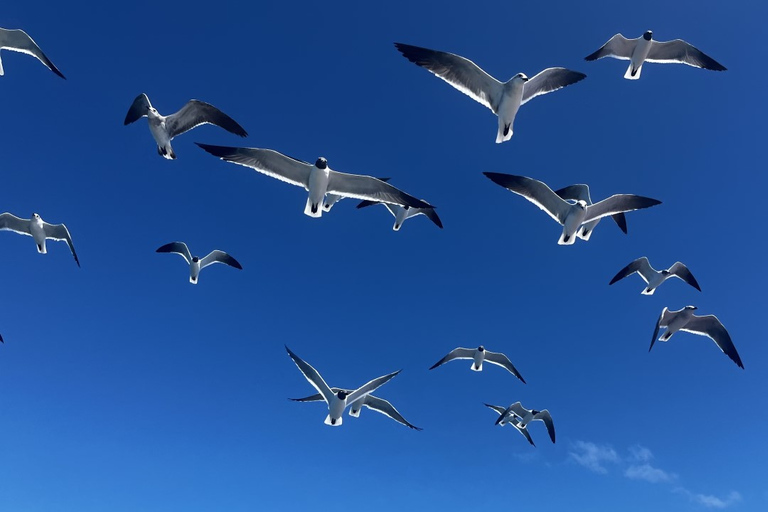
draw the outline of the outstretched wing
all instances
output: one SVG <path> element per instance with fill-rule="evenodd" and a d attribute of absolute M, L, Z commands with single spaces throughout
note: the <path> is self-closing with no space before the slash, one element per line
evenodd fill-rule
<path fill-rule="evenodd" d="M 46 238 L 61 241 L 66 241 L 79 268 L 80 266 L 79 260 L 78 258 L 69 232 L 64 224 L 60 224 L 54 225 L 43 221 L 43 227 Z"/>
<path fill-rule="evenodd" d="M 689 270 L 682 262 L 677 262 L 670 267 L 669 272 L 673 275 L 681 279 L 699 291 L 702 291 L 698 283 L 692 274 Z"/>
<path fill-rule="evenodd" d="M 525 437 L 532 446 L 536 446 L 535 445 L 529 433 L 527 428 L 519 426 L 519 422 L 515 419 L 513 418 L 509 423 L 514 426 L 517 430 L 519 432 Z"/>
<path fill-rule="evenodd" d="M 147 115 L 148 110 L 152 107 L 148 97 L 145 93 L 140 93 L 134 100 L 126 115 L 124 122 L 124 126 L 130 124 Z"/>
<path fill-rule="evenodd" d="M 223 251 L 218 250 L 214 250 L 202 259 L 200 263 L 200 268 L 202 269 L 212 264 L 216 263 L 220 263 L 225 264 L 238 269 L 242 269 L 242 267 L 238 261 L 234 258 Z"/>
<path fill-rule="evenodd" d="M 0 214 L 0 230 L 7 230 L 26 235 L 31 236 L 30 225 L 30 220 L 20 218 L 10 213 Z"/>
<path fill-rule="evenodd" d="M 432 370 L 446 363 L 456 359 L 473 359 L 476 349 L 462 348 L 460 347 L 453 350 L 440 360 L 428 369 Z"/>
<path fill-rule="evenodd" d="M 402 371 L 399 369 L 398 371 L 379 377 L 368 382 L 348 395 L 347 399 L 347 403 L 350 404 L 368 395 L 390 380 Z"/>
<path fill-rule="evenodd" d="M 485 361 L 502 367 L 506 369 L 524 383 L 526 382 L 523 378 L 506 355 L 502 353 L 497 353 L 486 350 L 485 353 Z"/>
<path fill-rule="evenodd" d="M 62 78 L 67 79 L 59 70 L 42 51 L 30 36 L 22 30 L 18 29 L 0 29 L 0 48 L 23 53 L 30 55 L 36 58 L 49 69 Z M 0 75 L 3 75 L 2 66 L 0 66 Z"/>
<path fill-rule="evenodd" d="M 389 401 L 368 394 L 363 401 L 363 405 L 374 411 L 381 413 L 402 424 L 412 429 L 419 430 L 423 430 L 422 428 L 414 426 L 403 417 Z"/>
<path fill-rule="evenodd" d="M 666 306 L 662 311 L 657 321 L 654 331 L 649 349 L 649 353 L 650 352 L 657 339 L 660 328 L 667 325 L 669 321 L 674 315 L 670 313 Z"/>
<path fill-rule="evenodd" d="M 426 69 L 445 81 L 461 92 L 487 107 L 496 113 L 498 109 L 503 90 L 503 84 L 484 71 L 473 62 L 463 57 L 450 53 L 399 43 L 395 43 L 396 48 L 410 61 Z"/>
<path fill-rule="evenodd" d="M 524 197 L 547 213 L 556 221 L 561 224 L 564 223 L 571 206 L 542 182 L 528 177 L 489 172 L 484 172 L 483 174 L 497 184 L 511 191 Z"/>
<path fill-rule="evenodd" d="M 608 198 L 588 206 L 586 216 L 583 221 L 584 223 L 607 216 L 630 211 L 647 208 L 661 203 L 661 201 L 655 199 L 629 194 L 617 194 Z"/>
<path fill-rule="evenodd" d="M 533 416 L 533 420 L 539 420 L 543 421 L 546 427 L 552 442 L 555 443 L 555 430 L 552 418 L 548 410 L 544 409 Z"/>
<path fill-rule="evenodd" d="M 166 117 L 166 128 L 171 139 L 202 124 L 212 124 L 221 127 L 229 132 L 242 137 L 247 136 L 247 132 L 233 119 L 212 105 L 198 100 L 193 99 L 189 101 L 177 112 Z"/>
<path fill-rule="evenodd" d="M 744 368 L 742 361 L 734 345 L 728 332 L 716 316 L 712 315 L 704 316 L 693 316 L 681 330 L 695 334 L 706 336 L 712 339 L 721 350 L 725 354 L 740 367 Z"/>
<path fill-rule="evenodd" d="M 320 375 L 312 366 L 304 361 L 290 350 L 286 345 L 285 347 L 291 358 L 310 384 L 321 394 L 326 403 L 330 404 L 331 401 L 335 394 L 333 392 Z"/>
<path fill-rule="evenodd" d="M 524 87 L 521 105 L 538 96 L 555 91 L 578 82 L 586 78 L 585 74 L 560 67 L 547 68 L 525 82 Z"/>
<path fill-rule="evenodd" d="M 301 398 L 289 398 L 289 400 L 299 402 L 309 402 L 324 401 L 323 395 L 319 393 Z M 336 394 L 340 391 L 342 391 L 342 388 L 331 388 L 332 392 Z M 351 391 L 352 390 L 343 390 L 350 394 Z"/>
<path fill-rule="evenodd" d="M 615 35 L 611 38 L 599 49 L 585 58 L 586 61 L 593 61 L 605 57 L 613 57 L 622 60 L 630 60 L 635 47 L 639 38 L 631 39 L 627 39 L 620 33 Z"/>
<path fill-rule="evenodd" d="M 209 153 L 226 161 L 245 166 L 272 177 L 288 183 L 308 189 L 309 177 L 313 166 L 309 163 L 298 160 L 269 149 L 251 148 L 227 147 L 195 143 Z"/>
<path fill-rule="evenodd" d="M 652 41 L 651 46 L 646 61 L 661 63 L 682 63 L 691 66 L 710 70 L 721 71 L 727 70 L 724 66 L 685 41 L 678 39 L 666 42 Z"/>
<path fill-rule="evenodd" d="M 187 246 L 184 242 L 172 242 L 159 247 L 155 252 L 162 253 L 173 253 L 181 255 L 185 259 L 188 264 L 191 264 L 192 256 Z"/>
<path fill-rule="evenodd" d="M 627 265 L 616 274 L 609 283 L 609 286 L 620 280 L 636 272 L 638 272 L 645 282 L 648 283 L 655 272 L 650 265 L 647 257 L 642 257 L 633 261 Z"/>
<path fill-rule="evenodd" d="M 506 410 L 506 408 L 501 406 L 492 405 L 490 404 L 484 403 L 485 406 L 493 410 L 499 414 L 500 415 L 504 414 Z"/>
<path fill-rule="evenodd" d="M 430 208 L 430 204 L 416 198 L 385 182 L 371 176 L 351 174 L 330 170 L 327 192 L 358 199 L 394 204 L 416 208 Z"/>

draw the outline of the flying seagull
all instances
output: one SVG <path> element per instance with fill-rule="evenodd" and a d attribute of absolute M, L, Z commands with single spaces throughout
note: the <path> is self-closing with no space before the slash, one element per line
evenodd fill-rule
<path fill-rule="evenodd" d="M 428 369 L 432 370 L 448 362 L 459 359 L 472 359 L 473 363 L 470 368 L 474 371 L 482 371 L 483 362 L 486 361 L 492 364 L 502 367 L 506 369 L 524 383 L 526 382 L 505 354 L 488 351 L 481 345 L 477 349 L 465 348 L 460 347 L 453 350 Z"/>
<path fill-rule="evenodd" d="M 158 154 L 168 159 L 175 159 L 176 155 L 171 145 L 171 139 L 203 124 L 213 124 L 241 137 L 246 137 L 247 133 L 236 121 L 215 107 L 207 103 L 193 99 L 189 101 L 176 113 L 163 117 L 151 104 L 147 94 L 143 93 L 135 98 L 124 120 L 124 125 L 130 124 L 143 117 L 147 116 L 150 131 L 156 142 Z"/>
<path fill-rule="evenodd" d="M 20 218 L 10 213 L 2 213 L 0 216 L 0 230 L 7 230 L 26 235 L 32 236 L 37 246 L 38 253 L 47 254 L 46 240 L 50 239 L 58 241 L 66 241 L 79 268 L 80 266 L 69 231 L 64 224 L 50 224 L 46 222 L 35 212 L 30 220 Z"/>
<path fill-rule="evenodd" d="M 442 229 L 443 225 L 434 208 L 412 208 L 408 206 L 394 205 L 383 203 L 379 203 L 372 201 L 363 201 L 357 205 L 358 209 L 377 204 L 383 204 L 387 209 L 395 218 L 395 222 L 393 226 L 393 231 L 399 231 L 404 221 L 412 217 L 420 215 L 424 215 L 432 221 L 437 226 Z"/>
<path fill-rule="evenodd" d="M 424 430 L 415 426 L 406 420 L 392 405 L 389 401 L 368 394 L 349 405 L 350 408 L 349 415 L 355 417 L 359 417 L 362 407 L 364 406 L 374 411 L 381 413 L 398 422 L 412 429 L 419 430 Z M 314 402 L 323 400 L 323 395 L 319 393 L 307 397 L 289 400 L 300 402 Z M 338 388 L 331 388 L 332 392 L 337 395 L 341 391 L 351 395 L 353 390 Z"/>
<path fill-rule="evenodd" d="M 35 57 L 49 69 L 62 78 L 66 79 L 56 66 L 52 63 L 28 34 L 22 30 L 18 29 L 4 29 L 0 28 L 0 50 L 7 50 L 19 52 Z M 2 61 L 0 58 L 0 76 L 4 75 L 4 70 L 2 65 Z"/>
<path fill-rule="evenodd" d="M 555 443 L 555 430 L 552 418 L 547 409 L 539 411 L 534 409 L 527 409 L 523 407 L 519 401 L 509 406 L 499 417 L 496 421 L 496 425 L 509 421 L 511 416 L 517 417 L 518 421 L 516 425 L 519 429 L 526 429 L 527 425 L 532 421 L 542 421 L 545 425 L 552 443 Z"/>
<path fill-rule="evenodd" d="M 652 31 L 648 30 L 640 38 L 628 39 L 619 33 L 610 38 L 600 49 L 584 58 L 588 61 L 593 61 L 605 57 L 611 57 L 622 60 L 629 60 L 630 64 L 623 78 L 635 80 L 640 78 L 643 62 L 666 63 L 680 63 L 695 67 L 718 71 L 724 71 L 726 68 L 690 44 L 680 39 L 664 42 L 654 41 Z"/>
<path fill-rule="evenodd" d="M 339 201 L 345 197 L 337 194 L 333 194 L 327 193 L 323 202 L 323 212 L 329 212 L 334 205 Z M 388 177 L 384 177 L 382 178 L 378 178 L 380 181 L 387 182 L 391 179 Z"/>
<path fill-rule="evenodd" d="M 401 370 L 379 377 L 370 381 L 359 388 L 350 392 L 339 387 L 337 391 L 333 391 L 326 383 L 320 375 L 311 365 L 304 361 L 295 354 L 286 346 L 286 350 L 291 358 L 310 384 L 321 394 L 323 399 L 328 405 L 329 409 L 329 413 L 324 422 L 325 424 L 333 426 L 341 426 L 343 420 L 342 416 L 345 408 L 349 405 L 354 404 L 374 391 L 398 374 Z"/>
<path fill-rule="evenodd" d="M 660 201 L 646 197 L 627 194 L 618 194 L 593 204 L 589 205 L 583 200 L 579 200 L 572 204 L 561 198 L 546 185 L 542 182 L 528 177 L 488 172 L 482 173 L 497 184 L 517 194 L 521 195 L 547 213 L 564 228 L 558 241 L 559 245 L 570 245 L 574 243 L 577 233 L 582 225 L 606 216 L 650 207 L 661 203 Z"/>
<path fill-rule="evenodd" d="M 680 310 L 670 311 L 665 306 L 657 322 L 649 349 L 649 353 L 656 340 L 661 327 L 668 328 L 657 340 L 667 342 L 676 331 L 683 331 L 708 337 L 713 340 L 720 349 L 724 353 L 740 367 L 744 368 L 743 364 L 730 336 L 718 318 L 714 315 L 696 316 L 693 312 L 699 308 L 693 306 L 686 306 Z"/>
<path fill-rule="evenodd" d="M 428 70 L 457 89 L 488 108 L 498 116 L 498 128 L 496 143 L 507 141 L 512 137 L 514 120 L 520 106 L 537 96 L 555 91 L 585 79 L 585 74 L 559 67 L 545 69 L 530 79 L 523 73 L 518 73 L 506 82 L 502 83 L 485 72 L 473 62 L 463 57 L 450 53 L 395 42 L 396 48 L 410 61 Z"/>
<path fill-rule="evenodd" d="M 331 194 L 363 200 L 370 200 L 420 208 L 431 208 L 429 204 L 414 197 L 376 178 L 369 176 L 349 174 L 331 170 L 325 158 L 319 157 L 314 165 L 290 157 L 269 149 L 226 147 L 195 143 L 209 153 L 226 161 L 245 166 L 277 179 L 303 188 L 308 191 L 308 198 L 303 212 L 310 217 L 321 217 L 323 210 L 323 202 L 327 194 Z"/>
<path fill-rule="evenodd" d="M 535 445 L 526 427 L 521 427 L 519 418 L 513 414 L 505 415 L 507 408 L 486 403 L 485 406 L 495 411 L 501 416 L 500 420 L 497 424 L 503 427 L 508 424 L 513 425 L 519 433 L 520 432 L 533 447 Z"/>
<path fill-rule="evenodd" d="M 192 256 L 187 246 L 184 242 L 171 242 L 160 247 L 155 251 L 159 253 L 173 253 L 181 255 L 189 265 L 190 269 L 190 283 L 197 284 L 200 271 L 207 266 L 217 263 L 222 263 L 238 269 L 242 269 L 240 263 L 227 253 L 219 250 L 214 250 L 204 257 L 200 258 L 196 256 Z"/>
<path fill-rule="evenodd" d="M 617 273 L 610 282 L 609 286 L 620 280 L 637 272 L 648 285 L 641 293 L 647 295 L 652 295 L 657 287 L 669 278 L 674 277 L 679 278 L 698 290 L 701 291 L 700 286 L 690 271 L 683 263 L 679 262 L 674 263 L 670 268 L 658 271 L 651 266 L 647 257 L 641 257 L 631 262 Z"/>
<path fill-rule="evenodd" d="M 588 185 L 584 184 L 575 184 L 555 191 L 555 193 L 563 199 L 576 201 L 581 200 L 585 201 L 588 206 L 593 204 L 589 191 Z M 586 241 L 588 241 L 594 229 L 601 220 L 597 219 L 583 225 L 578 231 L 576 236 Z M 611 216 L 611 217 L 625 234 L 627 234 L 627 227 L 625 213 L 619 213 Z"/>

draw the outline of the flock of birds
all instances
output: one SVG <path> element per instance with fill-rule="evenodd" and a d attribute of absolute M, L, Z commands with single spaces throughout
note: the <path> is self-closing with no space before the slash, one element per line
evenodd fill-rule
<path fill-rule="evenodd" d="M 320 217 L 344 197 L 361 200 L 357 209 L 382 203 L 395 218 L 393 230 L 398 231 L 406 219 L 423 214 L 439 227 L 444 227 L 433 205 L 391 185 L 389 179 L 345 173 L 331 169 L 324 157 L 317 158 L 314 164 L 287 156 L 271 149 L 218 146 L 196 143 L 205 151 L 225 161 L 248 167 L 273 178 L 302 188 L 308 193 L 304 213 L 311 217 Z M 529 100 L 579 82 L 585 78 L 586 74 L 559 67 L 545 69 L 531 78 L 520 72 L 505 82 L 498 81 L 470 60 L 454 54 L 396 42 L 396 47 L 406 59 L 427 70 L 491 110 L 498 117 L 497 144 L 511 140 L 516 112 Z M 498 185 L 532 202 L 563 227 L 557 244 L 572 245 L 578 238 L 587 241 L 602 218 L 611 217 L 623 232 L 627 232 L 625 213 L 661 204 L 659 200 L 630 194 L 618 194 L 593 203 L 587 184 L 577 184 L 554 191 L 545 183 L 529 177 L 487 172 L 485 176 Z M 202 124 L 213 124 L 241 137 L 248 134 L 235 120 L 212 105 L 198 100 L 190 100 L 177 112 L 163 117 L 152 105 L 147 95 L 142 93 L 132 103 L 123 122 L 126 126 L 146 116 L 158 154 L 167 159 L 177 159 L 171 143 L 174 138 Z M 650 30 L 632 40 L 618 33 L 585 59 L 589 61 L 609 57 L 630 61 L 624 78 L 639 80 L 644 63 L 679 63 L 720 72 L 726 68 L 684 40 L 655 41 Z M 406 420 L 391 403 L 371 394 L 399 373 L 395 372 L 374 379 L 356 389 L 330 388 L 315 368 L 286 347 L 287 353 L 318 394 L 292 400 L 300 402 L 325 401 L 328 408 L 325 424 L 340 427 L 344 411 L 348 408 L 351 416 L 358 417 L 363 406 L 381 413 L 410 428 L 422 430 Z M 678 330 L 708 337 L 742 369 L 743 364 L 726 329 L 714 315 L 695 316 L 696 306 L 687 306 L 674 312 L 664 308 L 656 324 L 649 351 L 663 326 L 666 330 L 657 340 L 667 342 Z M 48 224 L 36 213 L 28 220 L 9 213 L 0 215 L 0 228 L 33 237 L 39 253 L 46 253 L 46 240 L 66 241 L 78 266 L 79 262 L 69 231 L 64 224 Z M 644 295 L 651 295 L 667 279 L 676 276 L 701 292 L 699 284 L 686 266 L 679 261 L 666 270 L 655 270 L 645 256 L 620 269 L 609 285 L 637 272 L 645 282 Z M 528 409 L 516 402 L 507 407 L 484 404 L 498 414 L 496 425 L 511 424 L 533 445 L 527 426 L 533 421 L 543 421 L 553 444 L 555 440 L 554 422 L 548 410 Z M 200 270 L 217 262 L 242 270 L 241 263 L 225 252 L 216 249 L 204 257 L 193 256 L 184 242 L 171 242 L 157 249 L 158 253 L 174 253 L 182 256 L 190 267 L 190 283 L 197 284 Z M 506 355 L 479 348 L 456 348 L 432 366 L 431 370 L 453 360 L 472 360 L 471 370 L 481 371 L 484 362 L 503 367 L 525 384 L 524 379 Z M 66 78 L 24 31 L 0 29 L 0 48 L 25 53 L 35 57 L 59 77 Z M 0 76 L 5 71 L 0 60 Z"/>

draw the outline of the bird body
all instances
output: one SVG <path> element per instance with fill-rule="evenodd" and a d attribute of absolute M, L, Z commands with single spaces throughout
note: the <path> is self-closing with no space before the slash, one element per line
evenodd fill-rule
<path fill-rule="evenodd" d="M 30 220 L 22 219 L 10 213 L 0 214 L 0 230 L 6 230 L 13 231 L 20 234 L 31 236 L 35 242 L 39 253 L 47 254 L 46 240 L 51 239 L 59 241 L 66 241 L 78 266 L 80 266 L 69 231 L 64 224 L 50 224 L 44 221 L 37 212 L 33 214 Z"/>
<path fill-rule="evenodd" d="M 430 370 L 434 369 L 448 362 L 458 359 L 471 359 L 473 362 L 470 368 L 474 371 L 482 371 L 484 361 L 504 368 L 515 376 L 524 383 L 526 382 L 505 354 L 488 351 L 482 345 L 474 349 L 459 347 L 453 350 L 432 366 Z"/>
<path fill-rule="evenodd" d="M 507 422 L 512 422 L 523 434 L 523 430 L 526 430 L 529 423 L 533 421 L 542 421 L 545 425 L 552 443 L 555 443 L 555 430 L 552 418 L 548 410 L 545 409 L 540 411 L 533 409 L 527 409 L 522 406 L 520 402 L 515 402 L 502 412 L 496 422 L 497 425 Z M 532 445 L 534 443 L 529 437 L 529 441 Z M 495 410 L 495 407 L 487 406 Z"/>
<path fill-rule="evenodd" d="M 187 245 L 183 242 L 171 242 L 160 247 L 155 251 L 159 253 L 173 253 L 182 256 L 189 265 L 190 276 L 189 282 L 193 284 L 197 284 L 200 271 L 207 266 L 217 263 L 222 263 L 237 269 L 243 269 L 238 261 L 224 251 L 216 250 L 212 251 L 204 257 L 200 258 L 191 254 Z"/>

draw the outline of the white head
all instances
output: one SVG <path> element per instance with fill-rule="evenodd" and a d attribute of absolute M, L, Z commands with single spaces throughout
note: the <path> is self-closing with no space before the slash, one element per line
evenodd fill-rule
<path fill-rule="evenodd" d="M 690 311 L 694 311 L 698 309 L 696 306 L 688 305 L 687 307 L 686 305 L 684 309 Z"/>
<path fill-rule="evenodd" d="M 518 80 L 524 82 L 528 81 L 530 79 L 523 73 L 519 73 L 513 77 L 513 80 Z"/>

